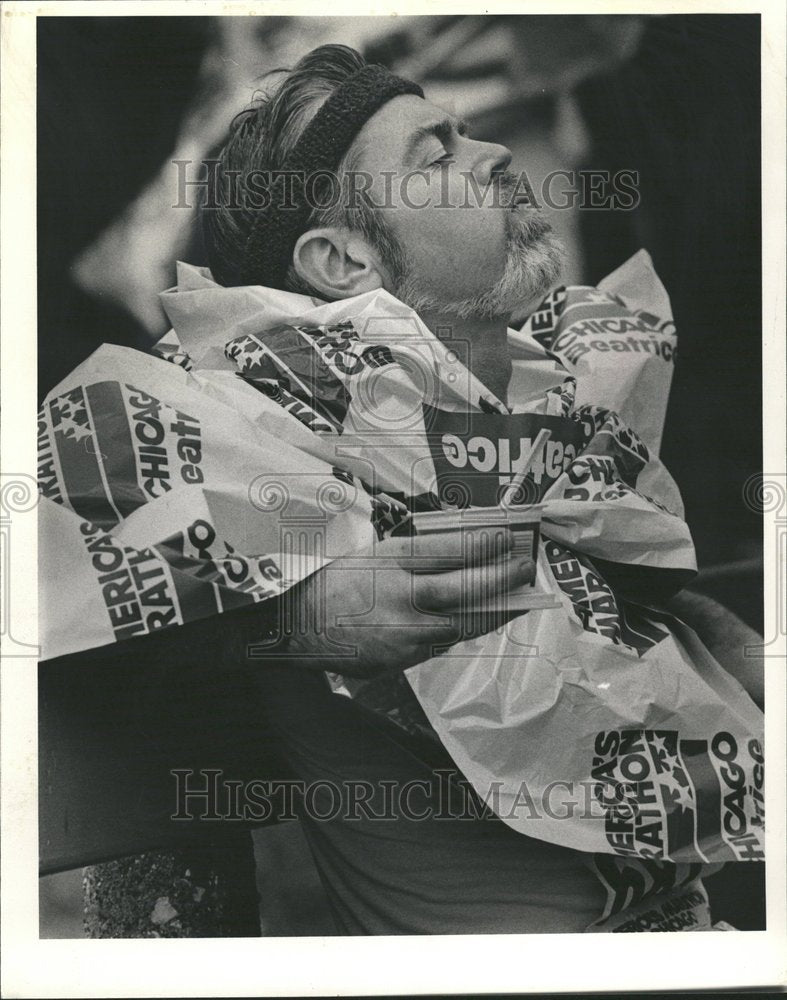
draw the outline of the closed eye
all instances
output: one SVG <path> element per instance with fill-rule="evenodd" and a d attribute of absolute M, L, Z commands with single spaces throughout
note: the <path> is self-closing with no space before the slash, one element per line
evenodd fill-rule
<path fill-rule="evenodd" d="M 447 118 L 433 124 L 420 127 L 414 131 L 407 143 L 404 156 L 405 162 L 410 162 L 415 153 L 417 147 L 430 138 L 436 139 L 441 144 L 443 152 L 438 156 L 429 156 L 425 158 L 429 166 L 450 161 L 451 154 L 449 150 L 455 137 L 467 137 L 467 124 L 462 120 L 454 121 L 453 119 Z"/>
<path fill-rule="evenodd" d="M 444 154 L 431 160 L 430 166 L 450 164 L 450 163 L 454 162 L 454 155 L 449 152 L 445 152 Z"/>
<path fill-rule="evenodd" d="M 438 126 L 437 135 L 445 147 L 452 139 L 454 133 L 461 137 L 467 137 L 467 124 L 462 119 L 454 123 L 448 122 L 442 123 Z M 454 154 L 446 150 L 442 155 L 435 157 L 431 160 L 430 165 L 436 165 L 454 162 Z"/>

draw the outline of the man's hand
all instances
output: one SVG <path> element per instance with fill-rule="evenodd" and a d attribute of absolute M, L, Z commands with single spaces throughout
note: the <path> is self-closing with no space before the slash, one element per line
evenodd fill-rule
<path fill-rule="evenodd" d="M 369 677 L 380 673 L 403 670 L 428 659 L 453 643 L 496 629 L 523 611 L 478 611 L 484 601 L 535 579 L 535 565 L 531 560 L 517 562 L 508 557 L 513 542 L 509 530 L 488 528 L 417 537 L 395 538 L 376 543 L 373 548 L 333 562 L 282 597 L 282 633 L 287 640 L 272 644 L 256 643 L 250 632 L 247 655 L 252 666 L 255 659 L 346 674 L 355 677 Z"/>

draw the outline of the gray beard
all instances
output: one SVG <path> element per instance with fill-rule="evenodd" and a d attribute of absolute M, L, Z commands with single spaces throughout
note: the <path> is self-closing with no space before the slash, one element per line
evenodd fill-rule
<path fill-rule="evenodd" d="M 520 307 L 544 297 L 559 280 L 565 258 L 565 248 L 553 232 L 550 224 L 540 212 L 531 209 L 525 216 L 513 211 L 507 217 L 507 249 L 504 273 L 493 287 L 474 297 L 457 300 L 452 300 L 436 296 L 423 286 L 419 276 L 410 272 L 406 273 L 397 284 L 395 293 L 397 298 L 418 313 L 449 315 L 464 319 L 472 318 L 485 319 L 508 318 Z"/>

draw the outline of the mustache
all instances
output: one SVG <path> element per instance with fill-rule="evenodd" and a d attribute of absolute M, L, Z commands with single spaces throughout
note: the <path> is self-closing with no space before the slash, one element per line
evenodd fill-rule
<path fill-rule="evenodd" d="M 506 214 L 506 233 L 509 249 L 516 248 L 528 248 L 553 235 L 553 227 L 541 208 L 532 208 L 525 211 L 515 211 L 515 205 Z"/>
<path fill-rule="evenodd" d="M 497 176 L 493 182 L 498 187 L 496 192 L 499 206 L 513 210 L 521 205 L 528 205 L 535 211 L 539 210 L 534 193 L 525 174 L 519 174 L 506 170 Z"/>

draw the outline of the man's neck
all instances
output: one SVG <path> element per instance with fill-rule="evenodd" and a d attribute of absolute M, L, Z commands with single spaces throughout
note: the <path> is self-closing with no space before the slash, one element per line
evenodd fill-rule
<path fill-rule="evenodd" d="M 502 402 L 507 403 L 507 394 L 512 368 L 510 353 L 507 344 L 507 322 L 502 319 L 459 318 L 444 314 L 420 313 L 420 317 L 437 337 L 456 353 L 460 360 L 486 388 L 492 391 Z"/>

